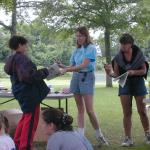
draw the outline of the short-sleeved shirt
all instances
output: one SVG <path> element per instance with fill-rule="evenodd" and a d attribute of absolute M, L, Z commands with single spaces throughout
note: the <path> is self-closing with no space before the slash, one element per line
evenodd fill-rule
<path fill-rule="evenodd" d="M 73 52 L 70 60 L 70 64 L 74 66 L 78 66 L 78 65 L 82 64 L 85 59 L 89 59 L 90 61 L 91 62 L 87 65 L 88 66 L 80 71 L 84 71 L 86 72 L 90 71 L 94 71 L 95 70 L 96 58 L 96 49 L 95 45 L 91 44 L 88 45 L 84 47 L 83 45 L 81 48 L 76 48 Z"/>
<path fill-rule="evenodd" d="M 91 145 L 87 139 L 75 131 L 58 131 L 56 132 L 52 135 L 49 137 L 46 150 L 93 150 L 92 146 Z"/>

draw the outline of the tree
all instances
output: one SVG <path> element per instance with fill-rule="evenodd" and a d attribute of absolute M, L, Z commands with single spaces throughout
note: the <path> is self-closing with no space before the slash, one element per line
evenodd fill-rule
<path fill-rule="evenodd" d="M 144 7 L 148 10 L 150 11 L 149 9 L 150 5 L 150 1 L 148 0 L 143 0 Z"/>
<path fill-rule="evenodd" d="M 135 37 L 135 41 L 138 46 L 142 49 L 146 56 L 147 55 L 150 59 L 150 18 L 149 16 L 150 12 L 149 8 L 150 6 L 150 2 L 146 0 L 142 0 L 144 1 L 141 1 L 137 4 L 135 12 L 136 16 L 134 16 L 134 20 L 135 22 L 132 26 L 131 25 L 129 29 L 128 27 L 129 32 Z"/>
<path fill-rule="evenodd" d="M 72 37 L 63 39 L 61 36 L 62 33 L 56 33 L 48 28 L 46 25 L 41 23 L 40 20 L 37 19 L 33 21 L 31 22 L 33 23 L 29 24 L 25 23 L 20 25 L 19 23 L 18 26 L 18 32 L 28 39 L 29 43 L 29 54 L 32 59 L 36 64 L 41 65 L 49 65 L 53 63 L 55 59 L 62 59 L 63 63 L 67 64 L 69 63 L 69 59 L 71 54 L 71 50 L 73 49 L 73 41 Z"/>
<path fill-rule="evenodd" d="M 41 17 L 46 19 L 42 20 L 50 26 L 56 27 L 58 29 L 65 28 L 70 29 L 68 28 L 73 28 L 78 25 L 82 25 L 85 24 L 89 27 L 95 29 L 103 29 L 104 31 L 105 46 L 106 62 L 110 63 L 111 59 L 110 48 L 110 41 L 111 35 L 115 30 L 125 28 L 129 26 L 131 22 L 134 15 L 132 12 L 134 12 L 134 7 L 136 6 L 135 4 L 139 1 L 137 0 L 100 0 L 72 0 L 71 2 L 68 0 L 57 0 L 53 1 L 53 0 L 51 2 L 47 1 L 44 6 L 44 10 L 43 8 L 41 12 Z M 112 85 L 112 81 L 107 75 L 106 86 L 111 87 Z"/>
<path fill-rule="evenodd" d="M 7 42 L 9 38 L 9 35 L 6 31 L 2 30 L 2 27 L 0 30 L 0 38 L 1 36 L 0 41 L 0 61 L 4 61 L 6 59 L 6 55 L 7 57 L 9 53 L 9 49 L 7 45 L 9 44 Z"/>
<path fill-rule="evenodd" d="M 10 31 L 11 35 L 16 34 L 16 26 L 17 22 L 16 17 L 17 10 L 16 12 L 17 0 L 12 0 L 14 1 L 8 0 L 4 1 L 3 1 L 0 3 L 3 8 L 4 8 L 6 12 L 12 12 L 11 26 L 10 24 L 9 26 L 4 23 L 1 21 L 0 20 L 0 25 L 4 27 L 6 29 Z"/>
<path fill-rule="evenodd" d="M 36 8 L 38 4 L 39 5 L 43 2 L 35 1 L 29 1 L 27 2 L 23 0 L 1 0 L 0 3 L 0 7 L 2 7 L 7 13 L 11 13 L 11 24 L 9 26 L 4 23 L 5 22 L 0 21 L 0 25 L 4 27 L 5 29 L 10 31 L 11 36 L 15 34 L 16 34 L 17 30 L 16 32 L 17 28 L 16 30 L 17 23 L 17 19 L 24 20 L 25 20 L 23 15 L 21 14 L 25 11 L 27 15 L 26 9 L 24 8 Z M 25 9 L 22 9 L 23 8 Z"/>
<path fill-rule="evenodd" d="M 12 9 L 12 5 L 13 1 L 11 0 L 0 0 L 0 6 L 6 9 L 7 10 L 8 10 Z"/>
<path fill-rule="evenodd" d="M 55 33 L 52 30 L 52 33 L 50 29 L 49 31 L 46 26 L 41 24 L 38 20 L 34 20 L 30 25 L 26 23 L 20 25 L 19 23 L 17 26 L 17 28 L 18 32 L 22 34 L 22 36 L 26 37 L 28 39 L 29 43 L 29 47 L 28 54 L 31 58 L 37 65 L 44 66 L 48 66 L 53 63 L 54 63 L 54 60 L 59 60 L 61 59 L 64 64 L 69 65 L 69 61 L 72 49 L 74 48 L 74 44 L 73 39 L 72 37 L 63 39 L 62 37 L 61 39 L 61 34 Z M 0 59 L 2 63 L 10 53 L 10 51 L 8 47 L 8 40 L 10 37 L 9 32 L 3 28 L 0 28 Z"/>

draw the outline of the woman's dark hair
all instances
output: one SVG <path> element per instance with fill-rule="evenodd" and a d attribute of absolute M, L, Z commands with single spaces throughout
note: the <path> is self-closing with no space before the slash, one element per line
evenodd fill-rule
<path fill-rule="evenodd" d="M 18 48 L 19 44 L 23 45 L 28 43 L 28 40 L 25 38 L 21 36 L 19 36 L 15 35 L 11 37 L 8 44 L 10 49 L 15 50 Z"/>
<path fill-rule="evenodd" d="M 44 121 L 48 124 L 50 123 L 54 123 L 56 126 L 57 130 L 70 131 L 74 130 L 73 129 L 72 125 L 71 125 L 73 121 L 73 118 L 69 115 L 65 113 L 59 109 L 53 108 L 49 108 L 43 111 L 45 112 L 42 113 L 42 117 Z"/>
<path fill-rule="evenodd" d="M 86 46 L 90 44 L 91 42 L 92 44 L 90 37 L 89 32 L 87 28 L 88 27 L 82 26 L 80 28 L 79 26 L 76 30 L 76 32 L 78 32 L 86 37 L 85 45 L 83 46 Z M 81 47 L 80 43 L 79 45 L 77 41 L 77 48 L 80 48 Z"/>
<path fill-rule="evenodd" d="M 133 45 L 134 44 L 134 40 L 132 36 L 130 34 L 126 33 L 122 34 L 122 36 L 120 38 L 119 42 L 122 44 L 132 44 Z"/>
<path fill-rule="evenodd" d="M 3 129 L 4 129 L 5 133 L 8 133 L 9 128 L 9 124 L 8 119 L 4 116 L 2 115 L 4 114 L 0 114 L 0 130 Z"/>

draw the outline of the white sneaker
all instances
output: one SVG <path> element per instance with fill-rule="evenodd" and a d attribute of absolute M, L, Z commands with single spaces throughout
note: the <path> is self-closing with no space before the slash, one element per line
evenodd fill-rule
<path fill-rule="evenodd" d="M 150 144 L 150 133 L 148 132 L 149 133 L 145 133 L 146 140 L 146 144 Z"/>
<path fill-rule="evenodd" d="M 97 139 L 98 143 L 99 141 L 100 146 L 103 145 L 109 145 L 108 141 L 106 140 L 104 136 L 101 136 L 97 137 Z"/>
<path fill-rule="evenodd" d="M 128 147 L 133 146 L 133 142 L 131 138 L 127 137 L 126 136 L 121 145 L 121 146 L 126 147 Z"/>

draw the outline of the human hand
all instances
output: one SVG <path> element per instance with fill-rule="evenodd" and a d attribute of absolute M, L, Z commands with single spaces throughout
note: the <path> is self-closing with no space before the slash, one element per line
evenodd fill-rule
<path fill-rule="evenodd" d="M 129 77 L 130 76 L 136 75 L 135 74 L 135 70 L 128 70 Z"/>
<path fill-rule="evenodd" d="M 55 63 L 61 68 L 65 68 L 65 65 L 60 61 L 62 60 L 55 60 Z"/>
<path fill-rule="evenodd" d="M 108 75 L 110 75 L 111 74 L 113 69 L 112 70 L 112 65 L 110 64 L 105 64 L 104 67 L 105 70 Z"/>
<path fill-rule="evenodd" d="M 67 71 L 67 69 L 60 69 L 61 74 L 64 75 Z"/>

